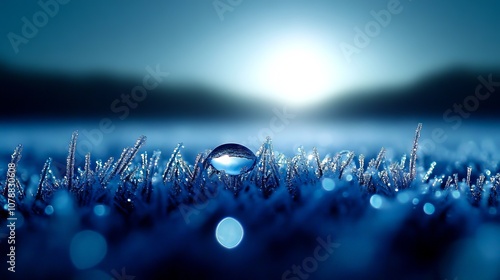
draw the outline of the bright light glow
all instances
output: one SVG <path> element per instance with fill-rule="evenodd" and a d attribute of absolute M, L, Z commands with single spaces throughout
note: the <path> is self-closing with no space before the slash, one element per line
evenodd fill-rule
<path fill-rule="evenodd" d="M 52 215 L 54 213 L 54 209 L 52 205 L 48 205 L 46 206 L 44 211 L 46 215 Z"/>
<path fill-rule="evenodd" d="M 261 76 L 258 82 L 262 88 L 263 93 L 267 94 L 267 98 L 272 98 L 280 102 L 284 102 L 288 105 L 293 106 L 301 106 L 308 105 L 322 101 L 333 94 L 335 90 L 338 90 L 339 79 L 334 70 L 334 63 L 331 54 L 322 48 L 324 47 L 310 38 L 295 38 L 292 40 L 285 40 L 281 43 L 273 44 L 276 47 L 269 51 L 268 55 L 263 57 L 264 61 L 258 71 Z"/>
<path fill-rule="evenodd" d="M 70 245 L 70 256 L 73 263 L 76 268 L 81 269 L 87 269 L 92 267 L 98 264 L 105 256 L 107 252 L 107 243 L 104 237 L 100 234 L 94 231 L 89 230 L 85 230 L 76 234 L 73 238 Z"/>
<path fill-rule="evenodd" d="M 370 204 L 371 204 L 373 208 L 378 209 L 382 207 L 383 201 L 382 197 L 379 195 L 375 194 L 371 196 L 370 200 Z"/>
<path fill-rule="evenodd" d="M 333 179 L 327 178 L 323 178 L 322 182 L 322 186 L 324 190 L 329 191 L 331 191 L 335 189 L 335 183 Z"/>
<path fill-rule="evenodd" d="M 237 247 L 243 239 L 244 231 L 242 225 L 235 219 L 231 217 L 227 217 L 222 219 L 217 226 L 216 231 L 216 238 L 219 243 L 225 248 L 230 249 Z"/>
<path fill-rule="evenodd" d="M 220 171 L 224 171 L 227 175 L 240 175 L 242 172 L 242 170 L 247 170 L 252 167 L 254 163 L 254 158 L 251 159 L 240 157 L 225 155 L 223 155 L 217 158 L 213 158 L 210 162 L 214 168 Z"/>
<path fill-rule="evenodd" d="M 425 203 L 423 207 L 423 210 L 427 215 L 431 215 L 435 212 L 435 208 L 433 204 L 429 203 Z"/>
<path fill-rule="evenodd" d="M 346 181 L 349 182 L 351 182 L 353 180 L 353 176 L 350 174 L 349 173 L 346 177 Z"/>
<path fill-rule="evenodd" d="M 397 195 L 397 199 L 400 203 L 404 204 L 407 203 L 410 199 L 409 195 L 406 193 L 400 193 Z"/>
<path fill-rule="evenodd" d="M 100 204 L 96 204 L 93 209 L 96 216 L 103 216 L 107 214 L 108 212 L 107 206 Z"/>

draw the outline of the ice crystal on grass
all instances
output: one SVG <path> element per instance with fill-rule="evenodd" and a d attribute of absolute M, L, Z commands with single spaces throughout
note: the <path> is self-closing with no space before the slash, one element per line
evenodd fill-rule
<path fill-rule="evenodd" d="M 430 166 L 422 180 L 423 184 L 424 183 L 428 182 L 430 177 L 432 174 L 435 167 L 437 163 L 436 162 L 432 162 Z"/>
<path fill-rule="evenodd" d="M 174 150 L 167 163 L 163 173 L 163 182 L 171 187 L 174 196 L 180 195 L 181 192 L 188 192 L 191 185 L 191 181 L 193 177 L 192 170 L 184 160 L 180 151 L 183 146 L 181 142 Z"/>
<path fill-rule="evenodd" d="M 25 199 L 25 192 L 30 189 L 29 182 L 16 181 L 18 200 L 22 203 L 35 202 L 31 210 L 36 213 L 42 213 L 42 209 L 52 201 L 54 193 L 66 188 L 73 197 L 78 207 L 92 207 L 98 204 L 102 204 L 115 207 L 123 213 L 129 214 L 139 211 L 138 215 L 151 212 L 168 213 L 176 210 L 181 204 L 188 205 L 207 201 L 208 197 L 213 197 L 215 193 L 228 191 L 237 197 L 241 190 L 260 195 L 261 199 L 266 199 L 276 196 L 283 198 L 279 191 L 284 188 L 292 200 L 302 200 L 302 193 L 307 193 L 321 185 L 321 179 L 328 178 L 334 185 L 358 188 L 360 192 L 369 195 L 376 194 L 392 197 L 405 190 L 423 188 L 432 192 L 440 191 L 451 192 L 457 190 L 468 196 L 471 204 L 480 207 L 498 207 L 498 190 L 500 186 L 500 174 L 495 174 L 489 170 L 489 176 L 481 172 L 473 178 L 473 167 L 467 167 L 465 176 L 461 182 L 458 173 L 448 174 L 438 174 L 431 178 L 438 163 L 434 161 L 425 173 L 417 161 L 418 142 L 422 126 L 419 124 L 416 130 L 408 165 L 404 154 L 398 159 L 386 159 L 386 149 L 382 148 L 376 157 L 368 160 L 363 154 L 356 155 L 354 151 L 342 151 L 322 157 L 315 148 L 308 154 L 302 146 L 294 156 L 290 157 L 275 152 L 270 137 L 265 141 L 257 152 L 255 166 L 251 171 L 234 176 L 218 172 L 206 161 L 210 150 L 198 154 L 193 164 L 189 164 L 182 156 L 183 145 L 179 144 L 165 161 L 161 156 L 161 151 L 155 150 L 150 157 L 146 151 L 137 156 L 146 140 L 145 136 L 139 137 L 133 147 L 125 148 L 116 162 L 112 156 L 106 160 L 99 159 L 92 163 L 91 153 L 86 154 L 83 166 L 75 166 L 78 132 L 73 133 L 69 145 L 65 177 L 57 178 L 51 170 L 52 160 L 49 158 L 42 167 L 39 179 L 33 193 L 28 193 L 35 199 Z M 17 164 L 21 157 L 21 145 L 14 150 L 11 161 Z M 3 193 L 6 198 L 6 189 L 4 185 Z M 414 183 L 418 176 L 420 184 Z"/>
<path fill-rule="evenodd" d="M 50 157 L 45 163 L 42 170 L 39 183 L 38 185 L 36 194 L 35 199 L 37 200 L 41 200 L 43 201 L 46 195 L 50 195 L 51 194 L 54 183 L 50 184 L 47 179 L 50 171 L 49 170 L 51 163 L 52 159 Z"/>
<path fill-rule="evenodd" d="M 321 168 L 316 166 L 316 169 L 310 164 L 305 151 L 303 147 L 298 148 L 298 154 L 287 161 L 286 177 L 285 175 L 288 190 L 292 197 L 296 198 L 300 196 L 300 190 L 303 186 L 310 185 L 317 181 L 316 172 L 317 168 Z"/>
<path fill-rule="evenodd" d="M 418 140 L 419 140 L 422 127 L 422 123 L 419 123 L 417 127 L 413 144 L 410 157 L 410 164 L 409 168 L 410 172 L 409 179 L 411 181 L 415 179 L 416 175 L 416 164 L 417 156 L 418 144 Z"/>
<path fill-rule="evenodd" d="M 281 175 L 279 172 L 279 167 L 276 161 L 274 153 L 271 139 L 268 137 L 265 143 L 261 147 L 257 153 L 257 158 L 255 166 L 251 172 L 249 176 L 250 182 L 254 183 L 261 191 L 266 198 L 273 193 L 280 185 L 280 179 Z"/>
<path fill-rule="evenodd" d="M 143 153 L 143 157 L 142 170 L 143 168 L 142 174 L 145 174 L 144 178 L 143 183 L 142 195 L 144 200 L 149 203 L 150 202 L 153 189 L 153 178 L 158 170 L 158 163 L 160 159 L 161 151 L 153 151 L 153 156 L 147 161 L 147 153 Z"/>
<path fill-rule="evenodd" d="M 29 226 L 19 228 L 19 236 L 34 232 L 43 236 L 58 236 L 57 245 L 49 244 L 49 248 L 62 248 L 58 242 L 67 244 L 76 233 L 88 228 L 103 235 L 108 241 L 110 252 L 101 265 L 110 268 L 121 266 L 128 250 L 148 248 L 151 255 L 144 263 L 150 263 L 160 259 L 170 269 L 174 269 L 180 254 L 191 263 L 191 257 L 202 248 L 220 259 L 217 249 L 211 247 L 214 242 L 207 242 L 207 235 L 212 237 L 217 221 L 226 216 L 237 216 L 248 235 L 232 253 L 236 257 L 221 264 L 215 260 L 211 264 L 224 271 L 236 262 L 251 259 L 261 264 L 269 258 L 296 261 L 293 249 L 288 250 L 284 244 L 299 244 L 303 240 L 315 240 L 320 233 L 325 232 L 346 241 L 341 258 L 351 259 L 350 251 L 361 254 L 360 261 L 367 272 L 380 264 L 367 253 L 386 254 L 392 259 L 413 255 L 404 265 L 408 267 L 417 262 L 439 262 L 434 252 L 448 247 L 458 238 L 473 236 L 474 230 L 498 219 L 500 176 L 497 159 L 487 155 L 475 156 L 478 149 L 470 149 L 470 153 L 459 153 L 462 161 L 437 158 L 417 158 L 419 137 L 422 126 L 418 125 L 414 138 L 408 137 L 408 155 L 383 148 L 371 156 L 360 154 L 355 150 L 344 150 L 320 152 L 314 147 L 300 147 L 295 154 L 288 155 L 275 151 L 271 139 L 267 138 L 255 155 L 255 162 L 250 169 L 236 168 L 237 175 L 228 174 L 222 169 L 217 169 L 210 163 L 212 150 L 199 151 L 192 162 L 182 143 L 168 151 L 144 149 L 146 136 L 139 137 L 135 144 L 108 158 L 98 159 L 89 153 L 80 158 L 76 151 L 79 145 L 76 132 L 71 136 L 65 168 L 60 172 L 53 170 L 59 165 L 50 158 L 35 168 L 41 171 L 39 175 L 33 174 L 33 166 L 26 167 L 26 162 L 20 161 L 22 146 L 15 147 L 10 161 L 18 167 L 14 186 L 20 221 L 23 217 Z M 7 216 L 7 188 L 4 174 L 0 174 L 2 216 Z M 23 255 L 34 246 L 43 246 L 37 239 L 23 238 Z M 330 263 L 342 271 L 351 271 L 337 258 Z M 352 236 L 360 236 L 362 247 L 353 247 Z M 37 268 L 44 271 L 44 259 Z M 392 272 L 395 267 L 389 263 L 387 271 Z M 63 247 L 57 254 L 68 254 Z M 275 252 L 268 247 L 281 248 Z"/>
<path fill-rule="evenodd" d="M 68 190 L 72 190 L 73 189 L 74 171 L 75 165 L 74 167 L 75 161 L 76 145 L 77 143 L 78 133 L 76 130 L 72 135 L 71 140 L 69 145 L 67 161 L 65 181 L 65 184 Z"/>

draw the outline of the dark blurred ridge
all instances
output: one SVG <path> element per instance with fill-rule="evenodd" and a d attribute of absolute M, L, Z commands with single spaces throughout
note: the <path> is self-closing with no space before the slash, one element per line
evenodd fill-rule
<path fill-rule="evenodd" d="M 214 119 L 246 120 L 258 118 L 268 118 L 273 107 L 278 105 L 255 100 L 250 96 L 246 98 L 232 95 L 206 86 L 194 85 L 180 86 L 165 82 L 159 87 L 149 92 L 144 101 L 137 102 L 137 107 L 133 108 L 122 101 L 121 94 L 130 95 L 133 88 L 142 84 L 142 77 L 130 79 L 103 74 L 76 76 L 61 74 L 22 71 L 0 65 L 0 87 L 2 94 L 2 101 L 0 105 L 0 119 L 38 119 L 42 118 L 87 119 L 107 117 L 155 118 L 160 119 L 197 119 L 201 120 Z M 390 88 L 370 89 L 332 98 L 313 108 L 305 109 L 298 113 L 305 119 L 320 119 L 395 118 L 442 118 L 445 111 L 454 109 L 454 104 L 462 104 L 470 96 L 474 96 L 476 88 L 482 82 L 477 78 L 481 76 L 487 81 L 490 77 L 496 83 L 500 82 L 500 70 L 489 71 L 485 69 L 478 71 L 464 67 L 454 67 L 422 78 L 409 85 Z M 486 100 L 480 100 L 477 109 L 473 111 L 474 117 L 498 118 L 500 105 L 500 86 L 493 86 L 494 90 Z M 482 94 L 487 94 L 487 87 L 483 85 Z M 113 110 L 112 103 L 116 103 Z"/>
<path fill-rule="evenodd" d="M 250 98 L 243 98 L 219 93 L 214 89 L 198 84 L 185 85 L 181 86 L 173 85 L 168 81 L 168 77 L 161 82 L 158 87 L 147 91 L 147 96 L 142 100 L 132 99 L 132 92 L 135 86 L 143 86 L 143 77 L 123 77 L 115 76 L 104 73 L 97 73 L 79 76 L 31 71 L 20 71 L 0 65 L 0 89 L 2 93 L 2 101 L 0 105 L 0 119 L 38 119 L 42 118 L 55 119 L 94 119 L 106 117 L 125 118 L 136 118 L 195 119 L 205 118 L 220 119 L 230 116 L 244 118 L 249 118 L 272 109 L 268 105 L 257 102 Z M 121 95 L 129 95 L 129 101 L 125 101 Z M 151 85 L 156 82 L 150 80 Z"/>
<path fill-rule="evenodd" d="M 400 117 L 408 119 L 442 119 L 445 112 L 452 110 L 448 114 L 448 118 L 467 115 L 467 118 L 500 118 L 500 69 L 478 69 L 463 67 L 450 67 L 427 75 L 416 80 L 412 83 L 397 87 L 370 89 L 344 96 L 327 104 L 319 109 L 319 113 L 315 117 L 321 116 L 325 118 L 340 118 L 344 117 L 351 118 L 389 118 Z M 462 107 L 464 113 L 459 113 L 455 108 L 455 104 Z M 479 99 L 475 92 L 480 85 Z"/>

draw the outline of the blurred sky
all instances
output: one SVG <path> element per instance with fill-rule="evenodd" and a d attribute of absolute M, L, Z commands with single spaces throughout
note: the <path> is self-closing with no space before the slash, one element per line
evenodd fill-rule
<path fill-rule="evenodd" d="M 32 37 L 16 46 L 12 44 L 12 36 L 23 36 L 24 16 L 33 24 L 35 14 L 42 9 L 40 3 L 56 3 L 50 0 L 32 1 L 0 1 L 1 32 L 3 38 L 0 42 L 0 62 L 26 69 L 35 69 L 51 72 L 61 71 L 78 74 L 96 71 L 103 71 L 119 75 L 144 75 L 146 66 L 159 64 L 162 70 L 170 72 L 170 81 L 174 83 L 202 83 L 222 88 L 235 94 L 251 94 L 259 97 L 294 102 L 316 101 L 356 87 L 395 84 L 409 81 L 430 72 L 458 65 L 484 67 L 500 65 L 500 38 L 498 34 L 500 1 L 436 1 L 414 0 L 395 1 L 381 0 L 359 1 L 307 0 L 239 0 L 203 1 L 198 0 L 142 1 L 95 0 L 81 1 L 72 0 L 56 9 L 53 5 L 49 5 L 54 12 Z M 356 27 L 363 30 L 374 20 L 373 11 L 389 10 L 388 5 L 393 7 L 390 20 L 378 25 L 380 30 L 373 29 L 369 44 L 355 45 Z M 357 52 L 347 57 L 341 49 L 343 43 L 357 48 Z M 37 18 L 43 23 L 43 15 Z"/>

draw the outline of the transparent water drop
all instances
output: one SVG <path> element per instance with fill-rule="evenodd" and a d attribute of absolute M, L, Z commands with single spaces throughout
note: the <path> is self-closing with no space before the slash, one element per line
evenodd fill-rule
<path fill-rule="evenodd" d="M 256 157 L 254 153 L 250 150 L 244 146 L 237 144 L 229 143 L 231 144 L 224 144 L 217 147 L 209 154 L 207 160 L 210 164 L 214 168 L 219 171 L 223 171 L 229 175 L 239 175 L 247 172 L 253 169 L 256 161 Z"/>

